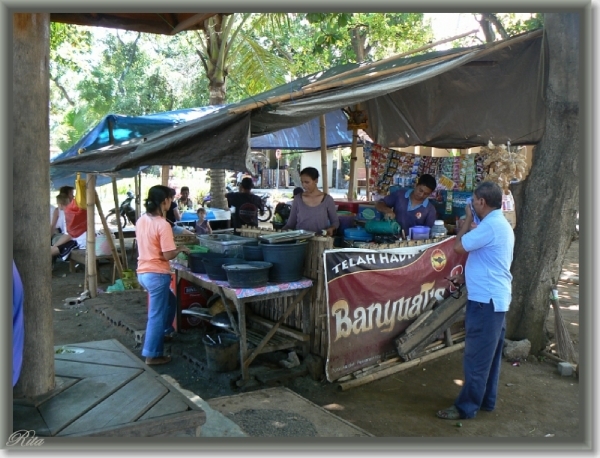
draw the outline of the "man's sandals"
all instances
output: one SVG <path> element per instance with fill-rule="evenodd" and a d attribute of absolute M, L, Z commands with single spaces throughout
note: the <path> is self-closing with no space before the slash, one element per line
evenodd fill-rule
<path fill-rule="evenodd" d="M 457 408 L 454 406 L 449 407 L 449 408 L 437 411 L 436 414 L 437 417 L 442 419 L 451 420 L 457 420 L 461 419 L 461 415 Z"/>

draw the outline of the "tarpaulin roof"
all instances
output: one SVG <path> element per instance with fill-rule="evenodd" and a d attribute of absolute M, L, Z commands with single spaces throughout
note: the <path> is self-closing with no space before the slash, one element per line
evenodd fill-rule
<path fill-rule="evenodd" d="M 167 128 L 171 128 L 207 115 L 220 109 L 225 106 L 208 106 L 199 108 L 183 109 L 140 116 L 127 116 L 112 114 L 105 116 L 102 120 L 71 147 L 53 158 L 50 163 L 64 159 L 77 156 L 79 150 L 92 151 L 114 144 L 120 144 L 126 141 L 143 138 L 153 133 Z M 315 118 L 301 125 L 257 137 L 251 139 L 251 148 L 258 149 L 315 150 L 320 148 L 320 127 L 318 118 Z M 352 141 L 352 132 L 347 130 L 347 118 L 341 110 L 335 110 L 326 114 L 326 135 L 328 148 L 350 145 Z M 51 179 L 54 189 L 64 185 L 72 185 L 75 177 L 71 171 L 51 168 Z M 131 170 L 125 170 L 119 173 L 120 178 L 135 176 L 137 169 Z M 102 185 L 110 182 L 110 177 L 98 177 L 96 185 Z"/>
<path fill-rule="evenodd" d="M 362 103 L 368 115 L 368 133 L 373 141 L 384 146 L 403 146 L 421 145 L 445 148 L 465 148 L 487 144 L 490 139 L 495 143 L 530 144 L 539 142 L 545 125 L 544 90 L 547 79 L 547 60 L 544 56 L 542 29 L 505 40 L 469 48 L 458 48 L 411 57 L 384 60 L 370 64 L 348 64 L 300 79 L 216 111 L 201 118 L 129 143 L 55 162 L 53 168 L 70 172 L 111 173 L 147 165 L 182 165 L 211 168 L 242 169 L 249 155 L 250 138 L 303 124 L 325 113 Z"/>

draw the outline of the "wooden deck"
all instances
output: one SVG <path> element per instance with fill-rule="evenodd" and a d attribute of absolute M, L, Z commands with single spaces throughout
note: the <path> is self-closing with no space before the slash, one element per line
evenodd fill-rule
<path fill-rule="evenodd" d="M 58 347 L 72 351 L 55 355 L 55 368 L 56 386 L 53 391 L 35 400 L 15 399 L 13 403 L 13 430 L 34 430 L 37 437 L 115 436 L 132 437 L 165 436 L 186 433 L 195 435 L 197 428 L 205 423 L 206 413 L 197 406 L 116 340 L 112 339 Z"/>

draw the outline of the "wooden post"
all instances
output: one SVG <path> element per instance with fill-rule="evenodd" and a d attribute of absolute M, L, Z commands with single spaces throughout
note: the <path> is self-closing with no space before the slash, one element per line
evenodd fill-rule
<path fill-rule="evenodd" d="M 107 239 L 109 243 L 113 257 L 114 262 L 120 277 L 122 278 L 123 272 L 123 268 L 119 258 L 118 253 L 114 244 L 108 224 L 104 215 L 98 195 L 94 189 L 95 199 L 94 197 L 95 204 L 98 209 L 99 214 L 104 230 L 105 234 L 107 234 Z"/>
<path fill-rule="evenodd" d="M 123 261 L 122 265 L 127 269 L 127 258 L 124 239 L 121 222 L 121 217 L 118 199 L 118 193 L 116 179 L 115 177 L 111 177 L 114 203 L 116 211 L 115 215 L 116 215 L 119 242 L 121 250 L 121 254 Z M 112 231 L 107 232 L 108 227 L 106 224 L 105 228 L 105 232 L 108 236 L 112 236 Z M 104 224 L 105 220 L 104 215 L 102 214 L 100 205 L 98 208 L 99 211 Z"/>
<path fill-rule="evenodd" d="M 87 174 L 87 184 L 86 182 L 87 191 L 86 195 L 87 219 L 86 250 L 86 271 L 87 285 L 91 298 L 95 298 L 97 295 L 97 277 L 96 266 L 95 243 L 95 205 L 96 193 L 95 189 L 96 179 L 96 174 Z"/>
<path fill-rule="evenodd" d="M 135 185 L 135 201 L 136 221 L 138 220 L 141 215 L 141 172 L 139 172 L 136 176 L 134 181 Z"/>
<path fill-rule="evenodd" d="M 347 200 L 350 201 L 354 200 L 355 184 L 357 153 L 358 128 L 354 127 L 352 130 L 352 145 L 350 163 L 349 184 L 348 189 Z"/>
<path fill-rule="evenodd" d="M 320 130 L 321 152 L 321 161 L 322 183 L 323 193 L 328 193 L 329 187 L 328 178 L 327 155 L 327 147 L 326 128 L 325 115 L 320 115 Z"/>
<path fill-rule="evenodd" d="M 162 167 L 161 176 L 161 180 L 162 180 L 161 184 L 164 186 L 168 186 L 169 176 L 169 166 L 167 165 L 163 165 Z"/>
<path fill-rule="evenodd" d="M 365 161 L 365 169 L 366 189 L 366 201 L 370 201 L 370 191 L 369 187 L 370 175 L 370 169 L 371 169 L 370 165 L 366 165 L 368 164 L 366 163 L 371 161 Z M 364 155 L 364 147 L 363 149 L 363 157 Z"/>

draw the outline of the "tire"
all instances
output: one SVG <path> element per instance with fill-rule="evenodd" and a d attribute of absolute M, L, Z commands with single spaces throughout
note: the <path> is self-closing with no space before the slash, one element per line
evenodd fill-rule
<path fill-rule="evenodd" d="M 261 222 L 267 222 L 271 219 L 272 215 L 272 210 L 270 207 L 266 207 L 262 216 L 261 216 L 259 212 L 258 219 Z"/>

